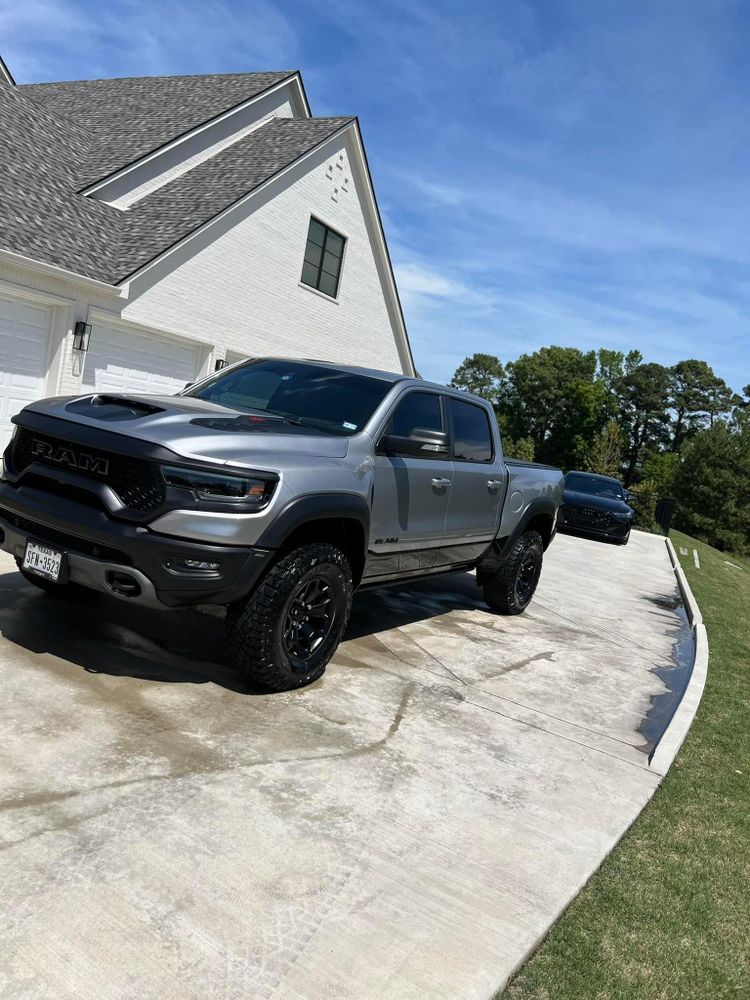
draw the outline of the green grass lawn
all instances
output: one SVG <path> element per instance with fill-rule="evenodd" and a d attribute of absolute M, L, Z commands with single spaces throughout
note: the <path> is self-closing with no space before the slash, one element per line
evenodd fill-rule
<path fill-rule="evenodd" d="M 701 706 L 685 743 L 665 780 L 635 824 L 553 928 L 544 943 L 502 994 L 503 998 L 553 1000 L 695 998 L 750 997 L 750 564 L 675 532 L 671 536 L 676 549 L 686 545 L 690 554 L 681 560 L 707 626 L 710 651 L 708 679 Z M 692 549 L 698 549 L 702 569 L 693 566 Z"/>

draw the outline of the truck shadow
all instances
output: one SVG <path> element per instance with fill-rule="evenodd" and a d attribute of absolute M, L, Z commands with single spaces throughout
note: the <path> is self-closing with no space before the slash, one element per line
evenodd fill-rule
<path fill-rule="evenodd" d="M 224 651 L 224 624 L 222 611 L 212 613 L 191 609 L 163 612 L 148 610 L 81 589 L 59 597 L 42 594 L 15 572 L 0 575 L 0 635 L 34 657 L 46 654 L 91 672 L 164 683 L 213 683 L 236 693 L 250 695 L 269 694 L 244 683 L 226 662 Z M 345 641 L 444 615 L 453 610 L 484 607 L 473 576 L 462 572 L 404 585 L 356 594 Z M 39 663 L 30 657 L 27 665 L 34 668 Z"/>

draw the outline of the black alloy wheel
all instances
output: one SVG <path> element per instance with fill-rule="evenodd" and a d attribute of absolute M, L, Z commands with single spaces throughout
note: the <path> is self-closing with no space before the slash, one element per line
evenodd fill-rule
<path fill-rule="evenodd" d="M 536 588 L 540 570 L 540 565 L 536 548 L 532 545 L 524 553 L 517 570 L 515 582 L 515 593 L 517 602 L 525 607 L 529 602 Z"/>
<path fill-rule="evenodd" d="M 322 576 L 314 576 L 303 580 L 290 597 L 283 626 L 283 639 L 286 653 L 293 668 L 302 673 L 307 673 L 309 661 L 323 644 L 333 628 L 336 615 L 336 606 L 331 584 Z"/>

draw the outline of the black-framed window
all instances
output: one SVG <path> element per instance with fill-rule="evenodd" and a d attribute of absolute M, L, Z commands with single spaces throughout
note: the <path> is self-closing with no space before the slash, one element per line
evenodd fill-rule
<path fill-rule="evenodd" d="M 344 249 L 346 238 L 311 216 L 309 227 L 301 279 L 303 283 L 335 298 L 338 291 Z"/>
<path fill-rule="evenodd" d="M 452 421 L 454 460 L 487 463 L 493 460 L 493 440 L 487 411 L 482 407 L 450 397 L 450 406 Z"/>

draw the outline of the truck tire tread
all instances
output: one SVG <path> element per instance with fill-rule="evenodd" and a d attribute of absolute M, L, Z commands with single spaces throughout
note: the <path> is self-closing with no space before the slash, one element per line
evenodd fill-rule
<path fill-rule="evenodd" d="M 497 571 L 483 585 L 483 592 L 485 600 L 491 609 L 502 614 L 513 615 L 522 613 L 530 602 L 536 589 L 541 570 L 544 548 L 543 539 L 537 531 L 531 530 L 522 534 L 513 544 Z M 535 576 L 531 593 L 520 598 L 517 589 L 517 581 L 519 572 L 525 557 L 533 549 L 538 555 Z"/>
<path fill-rule="evenodd" d="M 226 621 L 229 660 L 245 680 L 271 691 L 290 690 L 310 683 L 324 673 L 327 664 L 335 652 L 349 618 L 353 591 L 351 567 L 344 553 L 334 545 L 326 543 L 311 543 L 294 550 L 279 560 L 247 599 L 229 606 Z M 312 570 L 323 566 L 333 566 L 338 572 L 333 575 L 338 582 L 337 603 L 337 617 L 332 644 L 327 642 L 322 655 L 312 663 L 309 672 L 297 673 L 291 669 L 280 642 L 280 620 L 287 602 L 299 581 Z"/>

